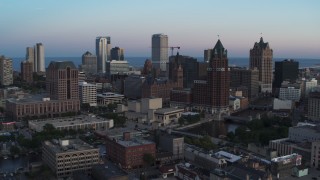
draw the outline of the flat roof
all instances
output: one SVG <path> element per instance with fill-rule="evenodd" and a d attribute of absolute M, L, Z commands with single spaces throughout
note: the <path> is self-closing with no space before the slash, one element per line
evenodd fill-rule
<path fill-rule="evenodd" d="M 108 161 L 104 164 L 94 165 L 92 168 L 92 172 L 94 177 L 97 176 L 105 179 L 114 178 L 118 176 L 127 176 L 128 174 L 116 165 L 112 163 L 109 161 Z"/>
<path fill-rule="evenodd" d="M 224 151 L 220 151 L 215 153 L 214 154 L 214 155 L 219 157 L 220 156 L 221 156 L 227 161 L 232 163 L 237 161 L 241 159 L 241 157 Z"/>
<path fill-rule="evenodd" d="M 97 117 L 93 115 L 78 115 L 80 116 L 60 118 L 47 119 L 33 120 L 32 120 L 28 122 L 38 126 L 42 126 L 42 127 L 46 124 L 51 124 L 55 127 L 59 127 L 72 126 L 83 124 L 89 124 L 105 122 L 112 120 L 113 119 L 107 119 L 99 117 Z"/>
<path fill-rule="evenodd" d="M 184 109 L 174 108 L 162 108 L 158 109 L 154 112 L 157 114 L 162 114 L 171 113 L 175 112 L 184 111 Z"/>
<path fill-rule="evenodd" d="M 122 139 L 117 139 L 116 142 L 121 145 L 125 147 L 130 147 L 143 145 L 150 144 L 155 144 L 154 142 L 150 141 L 140 138 L 131 138 L 130 140 L 126 141 L 121 138 Z"/>
<path fill-rule="evenodd" d="M 94 148 L 94 147 L 79 139 L 65 139 L 67 140 L 62 140 L 60 141 L 56 140 L 48 141 L 44 141 L 44 144 L 47 146 L 56 153 L 74 152 L 78 151 L 89 150 L 95 150 L 99 151 L 99 148 Z"/>
<path fill-rule="evenodd" d="M 124 95 L 110 92 L 106 92 L 106 93 L 97 94 L 98 97 L 124 97 Z"/>

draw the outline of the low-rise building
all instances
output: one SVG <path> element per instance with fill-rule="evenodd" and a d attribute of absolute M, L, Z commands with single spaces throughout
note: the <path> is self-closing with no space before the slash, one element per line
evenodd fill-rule
<path fill-rule="evenodd" d="M 92 166 L 93 166 L 99 163 L 99 148 L 95 148 L 90 145 L 79 139 L 68 139 L 66 140 L 60 140 L 44 141 L 42 147 L 42 159 L 45 164 L 53 171 L 58 178 L 70 177 L 74 171 L 84 171 L 90 173 Z"/>
<path fill-rule="evenodd" d="M 307 142 L 319 141 L 320 139 L 320 125 L 302 125 L 300 126 L 291 127 L 290 126 L 288 135 L 289 139 L 293 141 L 304 142 L 309 141 Z"/>
<path fill-rule="evenodd" d="M 279 95 L 279 99 L 284 100 L 291 100 L 297 102 L 300 100 L 301 96 L 301 91 L 300 86 L 284 86 L 286 87 L 281 87 L 280 90 Z"/>
<path fill-rule="evenodd" d="M 320 168 L 320 141 L 314 141 L 313 143 L 312 141 L 311 154 L 311 167 L 316 168 Z"/>
<path fill-rule="evenodd" d="M 177 137 L 167 133 L 160 133 L 159 136 L 159 144 L 158 149 L 170 152 L 171 154 L 172 152 L 172 159 L 174 160 L 179 159 L 183 159 L 184 157 L 184 137 Z"/>
<path fill-rule="evenodd" d="M 129 132 L 125 132 L 124 134 L 123 132 L 123 137 L 115 137 L 107 136 L 106 141 L 106 153 L 108 158 L 112 161 L 120 165 L 120 166 L 125 169 L 140 168 L 147 162 L 144 162 L 143 157 L 148 154 L 154 157 L 155 159 L 156 149 L 156 144 L 153 142 L 143 139 L 135 137 L 131 137 L 131 133 Z"/>
<path fill-rule="evenodd" d="M 44 117 L 55 117 L 59 116 L 64 113 L 74 112 L 77 113 L 80 109 L 80 103 L 79 99 L 54 100 L 52 100 L 49 98 L 41 96 L 30 96 L 32 97 L 27 97 L 15 99 L 16 98 L 11 98 L 6 101 L 6 115 L 14 120 L 22 120 L 22 118 L 29 117 L 37 117 L 35 118 Z"/>
<path fill-rule="evenodd" d="M 271 173 L 276 176 L 277 176 L 278 179 L 291 176 L 292 169 L 293 167 L 301 165 L 302 156 L 294 153 L 295 154 L 292 154 L 275 158 L 271 159 Z"/>
<path fill-rule="evenodd" d="M 290 110 L 294 107 L 293 106 L 292 100 L 283 100 L 276 98 L 274 98 L 273 103 L 273 110 Z"/>
<path fill-rule="evenodd" d="M 93 115 L 85 116 L 87 115 L 80 115 L 82 116 L 69 117 L 65 118 L 45 119 L 35 120 L 31 120 L 28 122 L 29 128 L 37 132 L 39 132 L 43 131 L 43 127 L 47 124 L 51 124 L 58 130 L 71 130 L 69 129 L 78 130 L 83 129 L 83 130 L 87 129 L 100 130 L 105 130 L 114 127 L 114 121 L 111 119 L 107 119 L 96 117 Z"/>
<path fill-rule="evenodd" d="M 97 94 L 97 105 L 100 106 L 107 106 L 108 104 L 121 103 L 122 103 L 123 99 L 124 99 L 124 95 L 110 92 L 105 92 L 107 93 Z"/>
<path fill-rule="evenodd" d="M 180 118 L 182 113 L 184 110 L 185 109 L 169 108 L 160 108 L 162 109 L 157 109 L 154 113 L 154 121 L 160 122 L 159 123 L 163 126 L 164 126 L 173 122 L 177 123 L 179 118 Z"/>

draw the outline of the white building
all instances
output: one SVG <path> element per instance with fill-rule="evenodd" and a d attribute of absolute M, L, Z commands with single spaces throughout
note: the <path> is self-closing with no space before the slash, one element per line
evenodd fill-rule
<path fill-rule="evenodd" d="M 232 97 L 229 97 L 229 105 L 233 111 L 235 111 L 241 108 L 240 103 L 240 99 L 235 97 L 234 97 L 230 96 Z"/>
<path fill-rule="evenodd" d="M 314 78 L 313 78 L 309 81 L 305 81 L 305 89 L 304 87 L 305 91 L 305 97 L 308 97 L 309 93 L 313 91 L 318 85 L 317 80 Z"/>
<path fill-rule="evenodd" d="M 301 89 L 296 87 L 282 87 L 280 88 L 279 99 L 284 100 L 290 100 L 298 102 L 300 100 L 301 96 Z"/>
<path fill-rule="evenodd" d="M 109 55 L 110 57 L 111 42 L 110 37 L 97 37 L 96 40 L 96 47 L 97 65 L 97 72 L 100 73 L 105 73 L 106 71 L 106 60 L 107 62 Z"/>
<path fill-rule="evenodd" d="M 37 72 L 45 72 L 45 56 L 44 47 L 42 43 L 37 43 L 34 48 L 35 53 L 34 58 L 34 71 Z"/>
<path fill-rule="evenodd" d="M 111 61 L 107 61 L 106 68 L 106 72 L 108 75 L 123 74 L 128 74 L 129 70 L 129 65 L 127 61 L 121 61 L 113 60 Z"/>
<path fill-rule="evenodd" d="M 81 104 L 87 103 L 91 106 L 96 106 L 97 104 L 97 90 L 96 85 L 87 83 L 88 82 L 80 82 L 79 85 L 79 96 Z"/>
<path fill-rule="evenodd" d="M 167 69 L 167 64 L 169 60 L 168 57 L 168 36 L 163 34 L 156 34 L 152 35 L 152 63 L 154 68 L 159 69 L 159 67 L 161 71 L 166 71 Z"/>
<path fill-rule="evenodd" d="M 276 110 L 291 110 L 293 106 L 292 100 L 283 100 L 276 98 L 274 98 L 273 105 L 273 109 Z"/>
<path fill-rule="evenodd" d="M 162 108 L 154 111 L 154 121 L 158 122 L 162 126 L 169 125 L 167 124 L 174 123 L 178 123 L 178 120 L 181 116 L 184 111 L 184 109 L 170 108 Z"/>
<path fill-rule="evenodd" d="M 115 93 L 107 92 L 106 93 L 98 94 L 97 95 L 97 105 L 100 106 L 107 106 L 109 104 L 118 103 L 122 103 L 123 99 L 124 99 L 124 95 Z"/>
<path fill-rule="evenodd" d="M 4 57 L 5 56 L 0 56 L 0 84 L 3 85 L 9 85 L 13 84 L 13 74 L 12 59 Z"/>

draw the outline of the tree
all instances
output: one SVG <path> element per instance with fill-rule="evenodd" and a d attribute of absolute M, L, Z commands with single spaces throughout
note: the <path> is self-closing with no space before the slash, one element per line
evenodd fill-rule
<path fill-rule="evenodd" d="M 20 153 L 20 149 L 16 146 L 11 146 L 10 149 L 10 151 L 12 155 L 16 155 Z"/>
<path fill-rule="evenodd" d="M 149 153 L 145 153 L 143 156 L 143 160 L 147 165 L 151 165 L 152 164 L 155 162 L 155 159 L 152 154 Z"/>

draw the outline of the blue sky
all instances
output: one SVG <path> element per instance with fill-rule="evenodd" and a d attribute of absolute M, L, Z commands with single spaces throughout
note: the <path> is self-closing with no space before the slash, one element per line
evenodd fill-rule
<path fill-rule="evenodd" d="M 0 54 L 10 57 L 25 57 L 25 48 L 39 42 L 44 43 L 46 56 L 50 57 L 55 56 L 65 57 L 72 56 L 80 56 L 87 50 L 94 52 L 96 36 L 111 36 L 112 46 L 119 46 L 125 49 L 125 56 L 151 56 L 151 34 L 162 33 L 169 35 L 169 46 L 181 46 L 181 54 L 193 56 L 203 56 L 203 49 L 212 48 L 217 40 L 218 33 L 223 44 L 228 50 L 230 57 L 249 57 L 249 49 L 253 47 L 254 42 L 259 40 L 261 32 L 274 51 L 274 57 L 293 58 L 320 58 L 320 0 L 269 0 L 265 1 L 241 0 L 162 0 L 158 1 L 152 0 L 69 0 L 65 1 L 49 0 L 0 0 Z"/>

